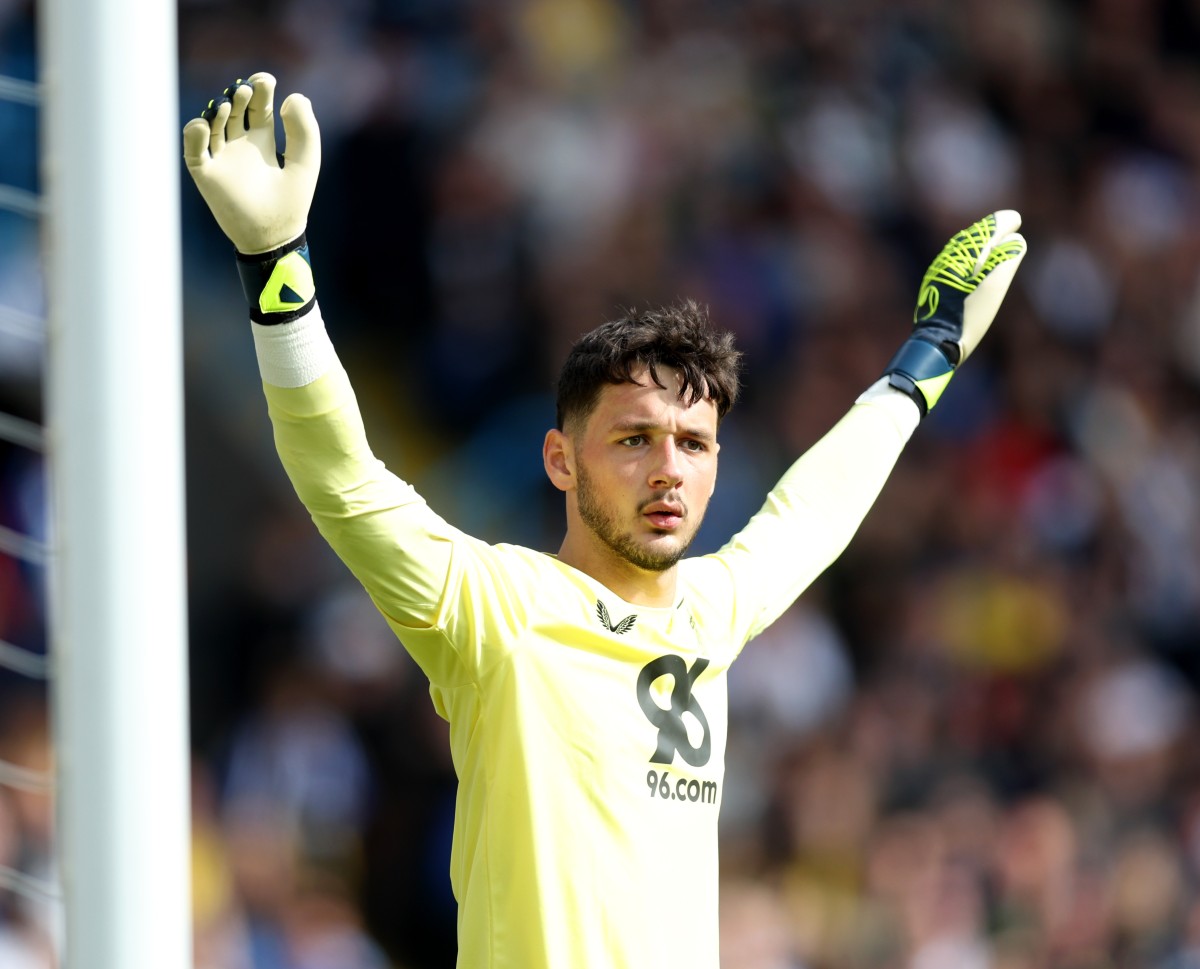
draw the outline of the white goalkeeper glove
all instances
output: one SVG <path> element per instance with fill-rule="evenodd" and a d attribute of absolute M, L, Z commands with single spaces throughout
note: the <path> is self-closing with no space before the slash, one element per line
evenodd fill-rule
<path fill-rule="evenodd" d="M 936 404 L 959 364 L 968 358 L 989 328 L 1027 249 L 1024 237 L 1018 232 L 1022 219 L 1015 210 L 999 210 L 954 235 L 927 269 L 918 294 L 913 333 L 888 364 L 884 372 L 890 385 L 910 395 L 924 416 Z"/>
<path fill-rule="evenodd" d="M 238 266 L 254 320 L 267 323 L 287 322 L 311 307 L 315 292 L 304 234 L 320 168 L 321 150 L 319 129 L 309 99 L 292 93 L 279 109 L 287 146 L 284 154 L 277 153 L 273 106 L 276 78 L 262 71 L 227 88 L 221 97 L 211 100 L 200 117 L 188 122 L 183 131 L 184 158 L 189 172 L 220 227 L 237 249 Z"/>

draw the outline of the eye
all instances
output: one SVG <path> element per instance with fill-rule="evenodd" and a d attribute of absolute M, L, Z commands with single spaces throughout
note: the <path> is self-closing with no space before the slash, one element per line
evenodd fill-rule
<path fill-rule="evenodd" d="M 680 442 L 680 447 L 685 450 L 694 453 L 702 453 L 707 450 L 707 445 L 701 441 L 693 439 L 685 439 Z"/>
<path fill-rule="evenodd" d="M 644 435 L 636 434 L 620 440 L 618 443 L 625 446 L 634 447 L 642 445 L 646 440 Z"/>

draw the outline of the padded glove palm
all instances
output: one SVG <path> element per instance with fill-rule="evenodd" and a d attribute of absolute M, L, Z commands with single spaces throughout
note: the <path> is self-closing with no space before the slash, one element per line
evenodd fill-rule
<path fill-rule="evenodd" d="M 321 148 L 319 131 L 310 100 L 299 94 L 291 94 L 279 109 L 286 141 L 286 153 L 277 155 L 273 104 L 276 80 L 270 73 L 260 72 L 227 88 L 223 97 L 210 102 L 201 117 L 188 122 L 183 131 L 185 165 L 220 226 L 240 254 L 262 254 L 286 245 L 304 233 L 320 167 Z"/>

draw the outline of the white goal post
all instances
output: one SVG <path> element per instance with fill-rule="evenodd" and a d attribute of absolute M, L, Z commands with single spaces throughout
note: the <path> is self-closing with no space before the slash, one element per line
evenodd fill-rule
<path fill-rule="evenodd" d="M 191 964 L 182 362 L 179 212 L 180 145 L 175 4 L 129 0 L 39 0 L 39 56 L 42 103 L 42 186 L 48 297 L 47 446 L 52 505 L 50 623 L 61 873 L 64 900 L 65 966 L 71 969 L 183 969 Z"/>

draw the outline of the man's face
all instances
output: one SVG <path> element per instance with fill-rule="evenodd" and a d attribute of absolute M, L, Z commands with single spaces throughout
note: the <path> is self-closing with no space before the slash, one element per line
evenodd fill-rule
<path fill-rule="evenodd" d="M 604 546 L 638 568 L 655 572 L 667 571 L 681 559 L 700 526 L 715 485 L 717 469 L 717 414 L 715 405 L 707 398 L 690 406 L 678 398 L 678 374 L 669 368 L 658 368 L 666 389 L 655 386 L 646 370 L 634 375 L 639 383 L 607 385 L 576 441 L 576 502 L 580 519 Z"/>

